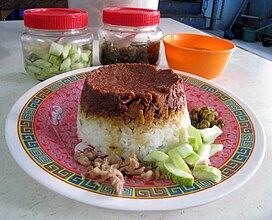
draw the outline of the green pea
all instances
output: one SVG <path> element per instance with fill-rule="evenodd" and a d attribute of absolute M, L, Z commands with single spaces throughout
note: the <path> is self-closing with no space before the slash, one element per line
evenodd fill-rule
<path fill-rule="evenodd" d="M 209 107 L 210 112 L 214 113 L 215 111 L 215 107 Z"/>
<path fill-rule="evenodd" d="M 197 121 L 191 121 L 191 125 L 195 127 L 197 127 L 198 123 Z"/>
<path fill-rule="evenodd" d="M 202 120 L 201 123 L 202 124 L 208 126 L 206 127 L 210 127 L 210 122 L 206 120 Z"/>
<path fill-rule="evenodd" d="M 225 120 L 223 118 L 219 118 L 218 120 L 218 124 L 219 123 L 225 124 Z"/>
<path fill-rule="evenodd" d="M 212 113 L 208 113 L 205 118 L 206 120 L 210 122 L 214 120 L 214 114 Z"/>
<path fill-rule="evenodd" d="M 223 127 L 225 124 L 225 120 L 223 118 L 219 118 L 217 122 L 217 125 L 219 125 Z"/>
<path fill-rule="evenodd" d="M 199 117 L 198 118 L 198 113 L 197 112 L 193 114 L 192 117 L 193 120 L 198 121 Z"/>
<path fill-rule="evenodd" d="M 209 113 L 209 110 L 205 110 L 207 109 L 203 110 L 202 114 L 201 115 L 204 120 Z"/>
<path fill-rule="evenodd" d="M 213 127 L 215 125 L 217 125 L 217 120 L 213 120 L 210 122 L 210 126 Z"/>
<path fill-rule="evenodd" d="M 205 111 L 203 110 L 209 110 L 209 107 L 205 106 L 206 107 L 202 107 L 201 110 Z"/>
<path fill-rule="evenodd" d="M 221 128 L 221 127 L 225 126 L 225 120 L 222 118 L 218 118 L 218 113 L 214 107 L 209 107 L 205 106 L 200 108 L 197 107 L 193 107 L 190 113 L 191 124 L 195 127 L 199 129 L 203 129 L 205 128 L 212 127 L 215 125 L 216 125 Z"/>
<path fill-rule="evenodd" d="M 200 129 L 204 129 L 209 127 L 205 124 L 200 123 L 198 127 Z"/>
<path fill-rule="evenodd" d="M 201 110 L 199 108 L 195 107 L 193 107 L 191 111 L 191 114 L 197 113 Z"/>

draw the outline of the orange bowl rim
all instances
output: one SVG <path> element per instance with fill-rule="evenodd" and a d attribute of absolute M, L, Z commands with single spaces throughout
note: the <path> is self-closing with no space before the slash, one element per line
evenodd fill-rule
<path fill-rule="evenodd" d="M 162 40 L 164 44 L 167 44 L 177 48 L 186 50 L 190 51 L 194 51 L 208 53 L 228 53 L 233 51 L 236 47 L 236 45 L 231 42 L 221 38 L 209 35 L 200 34 L 182 33 L 174 33 L 172 34 L 168 34 L 164 36 L 163 36 Z M 210 38 L 225 42 L 230 43 L 228 44 L 232 45 L 232 48 L 227 50 L 203 50 L 192 48 L 190 48 L 186 47 L 171 43 L 170 42 L 165 40 L 166 37 L 172 36 L 175 35 L 185 35 L 198 36 Z"/>

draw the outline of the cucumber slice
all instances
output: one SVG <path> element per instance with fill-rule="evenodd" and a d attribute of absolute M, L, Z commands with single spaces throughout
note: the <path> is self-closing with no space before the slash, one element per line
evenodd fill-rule
<path fill-rule="evenodd" d="M 71 66 L 72 71 L 73 70 L 83 68 L 85 67 L 83 63 L 72 63 Z"/>
<path fill-rule="evenodd" d="M 198 165 L 194 167 L 193 171 L 193 175 L 197 178 L 206 180 L 210 180 L 216 183 L 220 182 L 221 178 L 221 171 L 218 169 L 217 168 L 205 165 Z"/>
<path fill-rule="evenodd" d="M 217 126 L 215 125 L 211 128 L 200 129 L 199 132 L 202 138 L 203 142 L 208 143 L 213 143 L 216 138 L 223 133 L 221 129 Z"/>
<path fill-rule="evenodd" d="M 25 64 L 32 65 L 33 64 L 29 59 L 25 58 L 25 60 L 24 58 Z"/>
<path fill-rule="evenodd" d="M 197 144 L 197 138 L 195 137 L 188 137 L 188 142 L 193 148 L 194 152 L 196 152 L 196 154 L 199 150 L 199 146 Z"/>
<path fill-rule="evenodd" d="M 71 70 L 71 68 L 66 68 L 61 70 L 60 69 L 60 73 L 62 73 L 67 72 Z"/>
<path fill-rule="evenodd" d="M 56 56 L 60 56 L 62 54 L 63 50 L 63 45 L 53 42 L 52 42 L 49 49 L 49 54 L 56 55 Z"/>
<path fill-rule="evenodd" d="M 35 77 L 39 80 L 45 80 L 49 78 L 48 74 L 47 73 L 43 73 L 43 72 L 39 74 L 36 74 Z"/>
<path fill-rule="evenodd" d="M 188 142 L 188 135 L 189 137 L 187 129 L 183 127 L 180 129 L 179 138 L 180 145 L 181 144 L 183 144 Z"/>
<path fill-rule="evenodd" d="M 169 159 L 169 156 L 165 153 L 161 151 L 153 151 L 149 153 L 144 159 L 146 161 L 152 162 L 156 162 L 158 161 L 163 162 Z"/>
<path fill-rule="evenodd" d="M 196 164 L 198 164 L 196 163 L 200 160 L 200 156 L 196 153 L 194 152 L 192 153 L 188 156 L 185 158 L 184 159 L 186 163 L 192 166 L 194 166 Z"/>
<path fill-rule="evenodd" d="M 31 53 L 30 56 L 32 56 L 32 60 L 34 58 L 36 59 L 32 61 L 32 62 L 38 59 L 42 59 L 46 61 L 48 61 L 48 60 L 50 56 L 50 54 L 49 54 L 45 51 L 42 49 L 35 48 L 37 49 L 33 50 L 35 51 Z"/>
<path fill-rule="evenodd" d="M 35 74 L 35 78 L 42 81 L 46 79 L 43 75 L 37 74 Z"/>
<path fill-rule="evenodd" d="M 35 55 L 39 58 L 44 59 L 42 60 L 48 61 L 50 56 L 51 55 L 41 49 L 40 50 L 36 49 L 33 53 Z"/>
<path fill-rule="evenodd" d="M 178 184 L 189 186 L 192 186 L 194 182 L 194 177 L 190 174 L 182 170 L 177 168 L 171 161 L 167 161 L 165 162 L 164 163 L 164 167 L 167 172 L 167 175 L 170 180 Z"/>
<path fill-rule="evenodd" d="M 89 58 L 89 53 L 82 52 L 80 56 L 81 60 L 84 62 L 88 62 Z"/>
<path fill-rule="evenodd" d="M 189 137 L 195 137 L 196 139 L 196 143 L 199 148 L 202 144 L 202 140 L 199 130 L 194 127 L 191 125 L 189 125 L 187 130 L 189 135 Z"/>
<path fill-rule="evenodd" d="M 200 147 L 199 152 L 200 159 L 197 163 L 197 164 L 201 164 L 208 160 L 210 156 L 211 145 L 209 144 L 204 144 Z"/>
<path fill-rule="evenodd" d="M 186 158 L 187 157 L 194 152 L 193 148 L 190 144 L 186 143 L 184 144 L 183 144 L 177 147 L 176 148 L 178 152 L 182 157 L 182 158 Z"/>
<path fill-rule="evenodd" d="M 33 72 L 27 67 L 25 67 L 27 73 L 32 77 L 36 78 L 36 74 Z"/>
<path fill-rule="evenodd" d="M 200 156 L 196 153 L 194 152 L 193 148 L 190 144 L 186 143 L 188 144 L 183 144 L 176 148 L 178 152 L 182 157 L 186 163 L 190 165 L 194 165 L 200 160 Z"/>
<path fill-rule="evenodd" d="M 64 44 L 62 55 L 63 58 L 66 59 L 68 57 L 70 49 L 71 49 L 72 45 L 70 44 L 66 44 L 65 46 Z"/>
<path fill-rule="evenodd" d="M 31 75 L 41 80 L 49 78 L 54 75 L 68 71 L 82 68 L 91 66 L 92 62 L 92 49 L 90 44 L 83 45 L 71 44 L 64 44 L 60 42 L 56 42 L 49 40 L 47 41 L 43 41 L 41 45 L 37 44 L 32 44 L 28 45 L 27 50 L 24 47 L 24 55 L 25 59 L 24 62 L 26 71 Z M 35 76 L 39 73 L 38 77 Z M 86 49 L 83 49 L 85 45 Z M 45 76 L 46 73 L 49 76 Z"/>
<path fill-rule="evenodd" d="M 180 155 L 177 149 L 175 148 L 173 149 L 172 149 L 168 151 L 168 156 L 169 154 L 171 161 L 172 159 L 172 162 L 177 168 L 186 172 L 190 174 L 191 174 L 191 171 L 188 166 Z"/>
<path fill-rule="evenodd" d="M 58 74 L 62 72 L 59 71 L 59 67 L 57 66 L 50 66 L 52 67 L 42 69 L 42 70 L 41 74 L 38 75 L 37 73 L 35 77 L 40 80 L 45 80 Z"/>
<path fill-rule="evenodd" d="M 56 75 L 59 70 L 59 67 L 57 66 L 52 65 L 54 66 L 51 67 L 42 69 L 42 72 L 43 74 L 47 74 L 51 76 Z"/>
<path fill-rule="evenodd" d="M 34 53 L 30 53 L 28 57 L 26 58 L 32 63 L 37 60 L 41 58 L 40 57 Z"/>
<path fill-rule="evenodd" d="M 204 144 L 200 147 L 199 152 L 200 153 L 198 153 L 202 160 L 203 159 L 208 159 L 210 154 L 211 146 L 210 144 Z"/>
<path fill-rule="evenodd" d="M 70 70 L 71 62 L 71 58 L 69 57 L 63 61 L 60 66 L 60 70 L 65 71 Z"/>
<path fill-rule="evenodd" d="M 195 137 L 188 137 L 188 142 L 190 145 L 197 144 L 197 138 Z"/>
<path fill-rule="evenodd" d="M 62 62 L 62 59 L 59 57 L 54 55 L 50 55 L 49 60 L 47 60 L 55 66 L 60 66 Z"/>
<path fill-rule="evenodd" d="M 80 54 L 78 53 L 74 53 L 69 57 L 71 58 L 71 62 L 74 63 L 80 63 Z"/>
<path fill-rule="evenodd" d="M 33 64 L 38 67 L 40 68 L 44 68 L 52 66 L 52 64 L 42 59 L 39 59 L 35 61 L 34 60 Z"/>
<path fill-rule="evenodd" d="M 166 171 L 164 167 L 164 162 L 166 161 L 162 162 L 164 161 L 156 161 L 155 163 L 156 167 L 157 167 L 162 171 L 166 173 Z"/>
<path fill-rule="evenodd" d="M 72 54 L 80 52 L 79 50 L 78 52 L 78 47 L 74 44 L 72 44 L 71 47 L 70 52 L 69 50 L 69 55 L 73 55 Z"/>
<path fill-rule="evenodd" d="M 219 152 L 223 150 L 223 144 L 211 144 L 210 155 L 210 157 L 214 156 L 217 152 Z"/>
<path fill-rule="evenodd" d="M 26 65 L 26 70 L 28 70 L 35 74 L 41 74 L 42 70 L 39 68 L 33 65 Z"/>

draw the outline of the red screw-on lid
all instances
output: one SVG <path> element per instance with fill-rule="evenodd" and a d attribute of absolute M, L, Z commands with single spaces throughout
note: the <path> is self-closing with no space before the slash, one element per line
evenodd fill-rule
<path fill-rule="evenodd" d="M 160 12 L 157 10 L 148 9 L 142 8 L 120 8 L 114 7 L 116 8 L 105 8 L 103 11 L 103 22 L 107 24 L 125 26 L 149 26 L 158 25 L 160 22 Z"/>
<path fill-rule="evenodd" d="M 29 28 L 41 29 L 54 30 L 64 30 L 71 29 L 86 28 L 88 25 L 88 12 L 84 10 L 64 8 L 39 8 L 35 9 L 29 9 L 24 11 L 24 25 Z"/>

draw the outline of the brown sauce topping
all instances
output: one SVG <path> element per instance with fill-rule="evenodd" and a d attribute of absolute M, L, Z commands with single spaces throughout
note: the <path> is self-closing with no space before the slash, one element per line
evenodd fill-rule
<path fill-rule="evenodd" d="M 154 66 L 146 64 L 112 64 L 112 65 L 101 67 L 90 72 L 85 81 L 82 91 L 80 103 L 81 110 L 87 114 L 93 114 L 99 116 L 125 116 L 133 119 L 144 116 L 151 113 L 154 118 L 166 117 L 170 111 L 179 111 L 186 103 L 183 87 L 182 78 L 169 69 L 157 69 Z"/>

